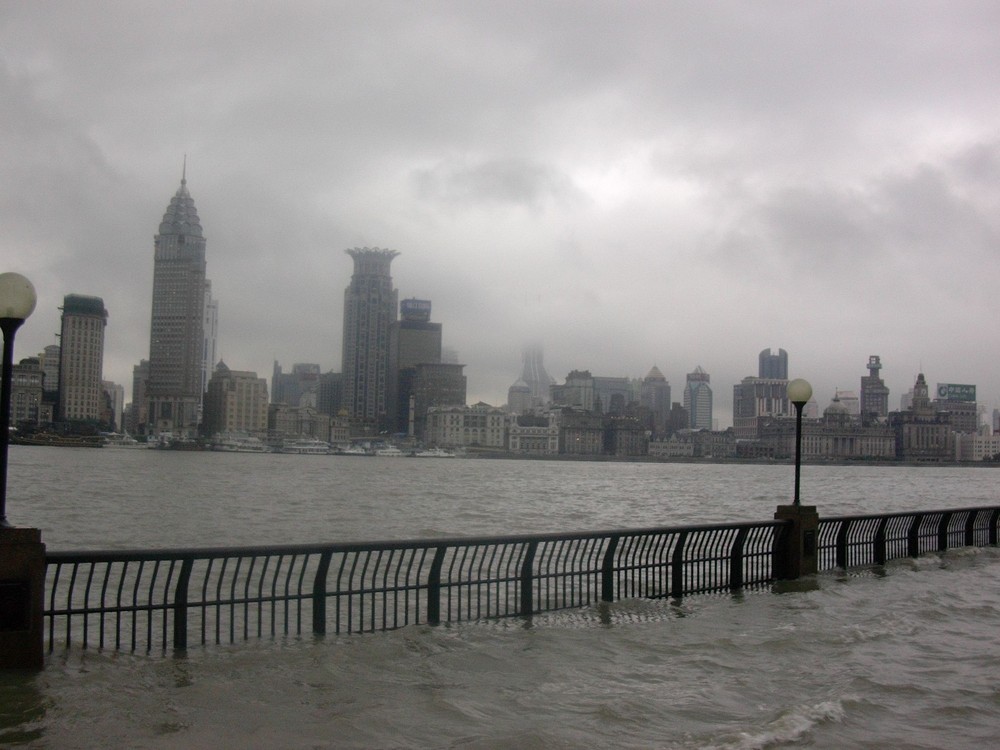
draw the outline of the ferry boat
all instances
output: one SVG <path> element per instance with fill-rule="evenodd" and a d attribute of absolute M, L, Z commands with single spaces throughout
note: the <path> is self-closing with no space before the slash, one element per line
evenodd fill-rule
<path fill-rule="evenodd" d="M 373 451 L 376 456 L 391 457 L 401 457 L 405 455 L 398 447 L 390 445 L 377 448 Z"/>
<path fill-rule="evenodd" d="M 422 458 L 454 458 L 456 453 L 437 447 L 432 447 L 434 448 L 424 449 L 411 454 L 415 457 Z"/>
<path fill-rule="evenodd" d="M 290 441 L 283 442 L 278 452 L 286 454 L 313 455 L 328 455 L 332 453 L 331 447 L 328 443 L 315 439 L 304 438 Z"/>
<path fill-rule="evenodd" d="M 269 452 L 268 447 L 258 438 L 246 435 L 230 434 L 224 435 L 217 435 L 213 441 L 211 447 L 212 451 L 229 452 L 254 453 L 264 453 Z"/>
<path fill-rule="evenodd" d="M 103 446 L 108 448 L 145 449 L 147 446 L 126 433 L 106 433 L 102 434 L 103 442 Z"/>

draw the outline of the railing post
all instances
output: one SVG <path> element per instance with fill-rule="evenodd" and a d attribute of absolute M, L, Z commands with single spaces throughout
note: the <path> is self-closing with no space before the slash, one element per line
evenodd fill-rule
<path fill-rule="evenodd" d="M 185 558 L 182 563 L 174 595 L 173 644 L 175 650 L 183 650 L 187 648 L 187 616 L 189 583 L 193 565 L 193 559 Z"/>
<path fill-rule="evenodd" d="M 969 511 L 966 519 L 964 545 L 967 546 L 975 546 L 975 524 L 978 519 L 979 514 L 979 510 L 975 509 Z"/>
<path fill-rule="evenodd" d="M 0 669 L 41 669 L 44 665 L 44 606 L 46 560 L 40 529 L 0 526 Z"/>
<path fill-rule="evenodd" d="M 730 567 L 729 584 L 731 589 L 735 589 L 742 588 L 744 580 L 743 553 L 748 532 L 746 527 L 742 527 L 738 531 L 730 552 Z"/>
<path fill-rule="evenodd" d="M 313 582 L 312 604 L 313 620 L 313 634 L 322 635 L 326 633 L 326 581 L 333 552 L 326 551 L 321 553 L 319 561 Z"/>
<path fill-rule="evenodd" d="M 533 613 L 533 588 L 532 584 L 533 574 L 533 563 L 538 545 L 538 541 L 530 541 L 527 545 L 525 556 L 522 562 L 520 573 L 520 615 L 530 617 Z"/>
<path fill-rule="evenodd" d="M 876 565 L 883 565 L 886 563 L 886 530 L 888 521 L 888 517 L 882 517 L 879 522 L 873 542 L 873 558 Z"/>
<path fill-rule="evenodd" d="M 689 531 L 685 530 L 680 532 L 677 542 L 673 552 L 671 563 L 671 589 L 669 593 L 673 597 L 678 598 L 684 595 L 684 576 L 683 561 L 684 549 Z"/>
<path fill-rule="evenodd" d="M 446 550 L 445 546 L 438 546 L 435 550 L 435 554 L 430 568 L 427 589 L 427 620 L 429 625 L 440 625 L 441 589 L 441 572 Z"/>
<path fill-rule="evenodd" d="M 989 545 L 998 545 L 998 523 L 1000 523 L 1000 508 L 996 508 L 992 513 L 990 517 L 989 530 Z"/>
<path fill-rule="evenodd" d="M 818 570 L 818 545 L 817 541 L 819 521 L 819 517 L 815 506 L 793 505 L 783 505 L 778 507 L 774 516 L 775 520 L 790 522 L 786 534 L 776 536 L 775 542 L 774 559 L 778 564 L 772 567 L 778 571 L 777 578 L 793 580 L 805 575 L 814 575 Z"/>
<path fill-rule="evenodd" d="M 602 563 L 601 584 L 601 601 L 606 602 L 610 602 L 614 601 L 614 579 L 613 575 L 614 567 L 614 560 L 620 537 L 619 535 L 613 535 L 610 539 L 604 555 Z"/>
<path fill-rule="evenodd" d="M 908 557 L 915 558 L 919 556 L 919 530 L 922 523 L 923 514 L 918 512 L 914 517 L 908 530 L 907 537 L 907 541 Z"/>
<path fill-rule="evenodd" d="M 845 520 L 840 523 L 836 539 L 836 566 L 839 568 L 847 568 L 848 564 L 847 555 L 849 532 L 851 524 L 851 520 Z"/>
<path fill-rule="evenodd" d="M 938 527 L 938 551 L 941 552 L 948 550 L 948 529 L 952 513 L 949 511 L 942 514 Z"/>

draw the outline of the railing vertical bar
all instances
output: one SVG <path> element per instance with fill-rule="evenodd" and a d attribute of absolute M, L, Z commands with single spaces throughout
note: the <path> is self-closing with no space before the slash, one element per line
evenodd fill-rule
<path fill-rule="evenodd" d="M 193 558 L 185 558 L 182 563 L 174 595 L 173 646 L 175 650 L 183 650 L 187 648 L 188 587 L 193 566 Z"/>
<path fill-rule="evenodd" d="M 882 517 L 878 523 L 873 541 L 873 558 L 876 565 L 884 565 L 886 562 L 886 529 L 888 522 L 888 517 Z"/>
<path fill-rule="evenodd" d="M 848 541 L 851 524 L 851 520 L 845 520 L 840 522 L 836 537 L 836 558 L 835 565 L 839 568 L 848 568 Z"/>
<path fill-rule="evenodd" d="M 675 598 L 679 598 L 685 595 L 684 574 L 684 553 L 689 531 L 683 529 L 678 536 L 674 549 L 671 564 L 671 587 L 669 595 Z"/>
<path fill-rule="evenodd" d="M 313 617 L 312 632 L 316 635 L 322 635 L 326 633 L 326 590 L 327 578 L 332 555 L 332 551 L 326 550 L 321 553 L 313 580 L 312 595 L 312 613 Z M 339 596 L 338 598 L 338 629 L 339 633 Z"/>
<path fill-rule="evenodd" d="M 519 612 L 521 616 L 530 617 L 534 614 L 533 601 L 533 563 L 539 542 L 533 540 L 527 543 L 519 572 L 520 592 L 520 608 Z"/>

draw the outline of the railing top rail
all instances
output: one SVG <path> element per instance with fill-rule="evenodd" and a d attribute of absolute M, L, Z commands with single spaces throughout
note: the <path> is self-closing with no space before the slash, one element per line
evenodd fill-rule
<path fill-rule="evenodd" d="M 264 545 L 181 548 L 47 551 L 46 557 L 49 562 L 62 563 L 90 562 L 96 560 L 111 562 L 126 561 L 152 561 L 170 559 L 199 559 L 285 555 L 298 555 L 330 553 L 347 553 L 372 550 L 433 549 L 437 547 L 470 547 L 488 544 L 512 544 L 542 541 L 565 541 L 687 532 L 716 531 L 745 528 L 773 528 L 789 525 L 791 520 L 769 520 L 756 521 L 570 532 L 469 536 L 374 541 Z"/>
<path fill-rule="evenodd" d="M 837 516 L 820 516 L 820 523 L 855 521 L 912 517 L 918 515 L 930 515 L 947 513 L 951 514 L 978 511 L 1000 510 L 1000 505 L 996 506 L 982 506 L 927 510 L 919 510 L 882 513 L 864 514 Z"/>

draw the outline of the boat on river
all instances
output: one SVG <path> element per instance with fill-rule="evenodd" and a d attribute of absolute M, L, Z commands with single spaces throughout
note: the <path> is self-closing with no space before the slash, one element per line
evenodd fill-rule
<path fill-rule="evenodd" d="M 317 439 L 307 438 L 284 441 L 277 452 L 285 454 L 312 455 L 328 455 L 333 452 L 330 444 Z"/>
<path fill-rule="evenodd" d="M 140 442 L 130 435 L 126 433 L 103 433 L 102 438 L 103 446 L 107 448 L 144 449 L 148 446 L 144 443 Z"/>
<path fill-rule="evenodd" d="M 228 433 L 224 435 L 217 435 L 213 441 L 211 447 L 212 451 L 228 452 L 251 453 L 264 453 L 269 452 L 269 448 L 257 437 L 232 433 Z"/>
<path fill-rule="evenodd" d="M 421 458 L 455 458 L 455 453 L 439 447 L 434 447 L 414 452 L 411 456 Z"/>
<path fill-rule="evenodd" d="M 386 446 L 379 447 L 374 450 L 374 455 L 385 457 L 404 457 L 406 454 L 396 446 L 388 445 Z"/>

